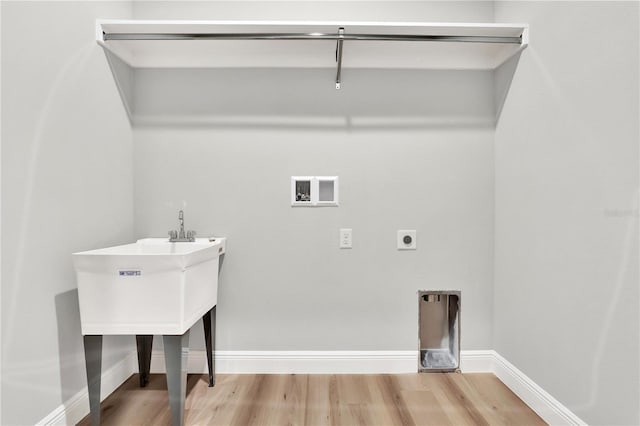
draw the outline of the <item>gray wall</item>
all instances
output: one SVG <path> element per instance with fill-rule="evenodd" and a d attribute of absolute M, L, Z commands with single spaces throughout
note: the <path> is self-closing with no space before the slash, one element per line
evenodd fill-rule
<path fill-rule="evenodd" d="M 131 129 L 102 50 L 95 42 L 95 17 L 127 18 L 131 13 L 131 4 L 123 2 L 2 2 L 2 337 L 2 425 L 33 425 L 86 386 L 75 277 L 70 256 L 71 252 L 130 241 L 133 236 L 133 210 Z M 105 370 L 133 349 L 133 339 L 105 339 Z"/>
<path fill-rule="evenodd" d="M 85 384 L 75 282 L 69 252 L 114 244 L 149 235 L 161 236 L 176 225 L 176 210 L 185 209 L 187 225 L 201 233 L 229 236 L 229 250 L 221 277 L 218 348 L 225 350 L 415 350 L 418 288 L 459 288 L 463 290 L 463 349 L 495 349 L 591 424 L 639 424 L 638 349 L 638 3 L 464 2 L 136 2 L 2 2 L 2 424 L 33 424 L 79 391 Z M 490 73 L 399 73 L 395 79 L 381 70 L 351 70 L 344 91 L 337 92 L 324 82 L 326 70 L 235 70 L 193 73 L 186 83 L 180 70 L 138 71 L 133 103 L 140 124 L 132 132 L 102 50 L 94 43 L 94 18 L 306 19 L 464 21 L 489 21 L 531 22 L 532 45 L 524 52 L 494 135 L 494 87 L 507 87 L 511 73 L 499 73 L 495 84 Z M 341 206 L 337 208 L 305 209 L 289 207 L 290 175 L 340 175 Z M 106 368 L 132 350 L 131 338 L 106 340 Z M 395 230 L 417 228 L 419 251 L 395 251 Z M 338 228 L 354 228 L 354 249 L 338 250 Z M 203 345 L 196 331 L 193 348 Z"/>
<path fill-rule="evenodd" d="M 397 1 L 391 0 L 357 1 L 293 1 L 289 0 L 279 1 L 250 0 L 174 1 L 133 0 L 133 18 L 138 19 L 194 19 L 267 20 L 317 20 L 391 21 L 458 22 L 493 22 L 493 1 L 472 0 L 468 1 L 451 1 L 447 0 L 435 1 Z"/>
<path fill-rule="evenodd" d="M 639 424 L 639 367 L 638 214 L 639 15 L 638 2 L 502 2 L 496 3 L 496 21 L 527 21 L 531 26 L 531 45 L 523 54 L 496 130 L 495 303 L 495 349 L 589 424 Z"/>
<path fill-rule="evenodd" d="M 184 207 L 187 226 L 205 235 L 221 235 L 230 238 L 219 290 L 218 343 L 220 350 L 415 350 L 417 337 L 417 289 L 463 289 L 464 349 L 478 349 L 491 347 L 492 137 L 491 130 L 402 130 L 296 129 L 285 126 L 274 129 L 139 129 L 135 130 L 136 237 L 165 235 L 167 230 L 175 228 L 177 211 Z M 290 175 L 340 175 L 340 208 L 290 208 Z M 395 248 L 396 229 L 417 228 L 419 251 L 399 253 Z M 338 228 L 353 227 L 353 250 L 338 250 Z"/>
<path fill-rule="evenodd" d="M 344 90 L 335 91 L 332 81 L 334 70 L 259 69 L 255 70 L 143 70 L 136 72 L 135 115 L 141 124 L 134 129 L 135 175 L 135 236 L 161 236 L 176 226 L 177 210 L 184 208 L 188 227 L 203 233 L 229 237 L 219 296 L 219 348 L 223 350 L 413 350 L 417 348 L 417 290 L 422 289 L 463 289 L 463 349 L 491 348 L 493 240 L 493 80 L 490 72 L 344 71 Z M 135 2 L 135 18 L 187 17 L 313 19 L 492 20 L 492 3 L 365 2 L 284 2 L 247 4 L 193 2 L 193 9 L 172 3 Z M 311 209 L 290 207 L 290 177 L 294 175 L 338 175 L 340 179 L 340 207 Z M 396 251 L 396 229 L 418 229 L 418 251 Z M 354 249 L 338 250 L 338 229 L 353 228 Z M 195 349 L 202 344 L 199 330 L 194 330 Z"/>

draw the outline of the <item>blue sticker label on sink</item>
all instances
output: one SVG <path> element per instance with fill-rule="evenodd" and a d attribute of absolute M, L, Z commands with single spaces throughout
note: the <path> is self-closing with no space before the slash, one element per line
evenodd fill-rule
<path fill-rule="evenodd" d="M 121 276 L 130 276 L 128 277 L 135 276 L 141 276 L 142 274 L 142 270 L 118 270 L 118 275 Z"/>

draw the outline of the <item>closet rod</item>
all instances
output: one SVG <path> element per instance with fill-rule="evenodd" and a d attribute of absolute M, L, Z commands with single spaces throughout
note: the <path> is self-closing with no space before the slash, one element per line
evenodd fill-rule
<path fill-rule="evenodd" d="M 111 33 L 103 32 L 103 41 L 130 40 L 149 41 L 178 40 L 336 40 L 393 41 L 409 41 L 483 43 L 522 44 L 522 36 L 475 36 L 431 35 L 409 34 L 351 34 L 329 33 Z"/>

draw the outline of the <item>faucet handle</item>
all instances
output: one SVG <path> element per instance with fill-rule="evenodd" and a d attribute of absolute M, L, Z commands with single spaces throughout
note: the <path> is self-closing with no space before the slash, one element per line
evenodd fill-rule
<path fill-rule="evenodd" d="M 188 230 L 190 231 L 187 231 L 187 238 L 192 241 L 195 241 L 195 238 L 196 232 L 192 230 Z"/>
<path fill-rule="evenodd" d="M 169 234 L 170 241 L 175 240 L 177 239 L 178 235 L 177 236 L 177 231 L 173 230 L 169 230 L 171 231 L 168 231 L 168 236 Z"/>

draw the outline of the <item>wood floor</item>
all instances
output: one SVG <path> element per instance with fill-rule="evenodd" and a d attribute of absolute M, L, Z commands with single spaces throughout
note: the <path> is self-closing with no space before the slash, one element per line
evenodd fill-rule
<path fill-rule="evenodd" d="M 192 375 L 188 376 L 185 425 L 367 425 L 398 426 L 426 425 L 545 425 L 541 419 L 492 374 L 427 373 L 423 374 L 382 375 L 217 375 L 216 387 L 208 388 L 206 376 Z M 146 388 L 138 388 L 138 374 L 135 374 L 101 404 L 102 425 L 170 425 L 170 417 L 165 375 L 152 375 Z M 88 417 L 80 421 L 80 425 L 91 425 Z"/>

